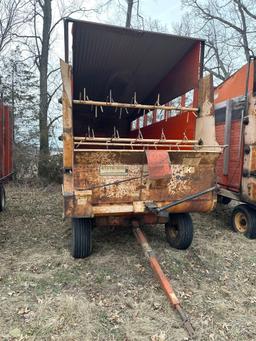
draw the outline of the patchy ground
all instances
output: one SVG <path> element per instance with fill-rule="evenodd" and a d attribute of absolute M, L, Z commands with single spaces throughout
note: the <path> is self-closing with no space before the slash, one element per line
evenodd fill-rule
<path fill-rule="evenodd" d="M 0 340 L 83 340 L 114 340 L 129 341 L 133 340 L 170 341 L 187 340 L 187 335 L 174 311 L 169 306 L 144 257 L 131 232 L 127 229 L 94 231 L 94 253 L 90 258 L 83 260 L 74 260 L 69 254 L 70 222 L 62 220 L 62 200 L 59 187 L 49 187 L 45 189 L 26 186 L 17 187 L 9 186 L 7 190 L 8 194 L 8 209 L 0 215 Z M 251 241 L 230 231 L 229 226 L 230 208 L 226 207 L 208 215 L 193 214 L 195 235 L 192 247 L 185 252 L 171 249 L 165 239 L 163 227 L 155 228 L 144 228 L 149 240 L 160 260 L 165 271 L 171 278 L 174 287 L 197 332 L 196 340 L 230 340 L 235 341 L 256 340 L 256 241 Z"/>

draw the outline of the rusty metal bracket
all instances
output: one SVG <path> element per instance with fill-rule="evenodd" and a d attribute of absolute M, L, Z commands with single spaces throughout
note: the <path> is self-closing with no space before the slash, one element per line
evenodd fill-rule
<path fill-rule="evenodd" d="M 150 211 L 156 214 L 160 214 L 159 213 L 168 209 L 182 203 L 186 201 L 189 201 L 199 197 L 210 192 L 214 191 L 218 189 L 218 185 L 214 186 L 205 190 L 198 192 L 192 195 L 187 196 L 183 198 L 172 202 L 168 204 L 161 207 L 159 207 L 155 204 L 151 202 L 152 203 L 146 203 L 145 205 L 149 211 Z"/>
<path fill-rule="evenodd" d="M 151 201 L 152 202 L 145 202 L 145 206 L 149 211 L 153 213 L 158 214 L 158 216 L 168 217 L 168 212 L 165 210 L 162 211 L 158 213 L 157 211 L 158 207 L 155 203 Z"/>
<path fill-rule="evenodd" d="M 132 177 L 125 179 L 121 180 L 117 180 L 113 182 L 100 185 L 97 185 L 88 187 L 85 189 L 83 190 L 91 190 L 95 189 L 102 188 L 110 186 L 118 185 L 122 183 L 127 182 L 138 179 L 142 179 L 140 178 L 143 177 L 143 178 L 148 176 L 148 174 L 144 174 L 141 176 L 140 174 L 140 176 Z"/>

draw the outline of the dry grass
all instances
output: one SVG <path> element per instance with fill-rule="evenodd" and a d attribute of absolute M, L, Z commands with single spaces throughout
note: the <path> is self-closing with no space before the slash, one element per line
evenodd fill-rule
<path fill-rule="evenodd" d="M 62 200 L 59 187 L 49 187 L 45 189 L 26 186 L 15 187 L 10 185 L 7 189 L 9 200 L 8 208 L 0 217 L 0 291 L 0 340 L 86 340 L 114 340 L 129 341 L 134 340 L 173 341 L 186 340 L 187 336 L 179 319 L 169 306 L 130 231 L 122 228 L 112 231 L 107 229 L 94 231 L 94 253 L 90 258 L 83 260 L 73 260 L 69 253 L 70 223 L 62 221 Z M 173 285 L 185 309 L 189 314 L 197 333 L 196 340 L 230 340 L 235 341 L 256 340 L 256 276 L 255 272 L 256 264 L 255 242 L 233 233 L 228 229 L 230 208 L 218 210 L 210 215 L 193 214 L 195 235 L 192 247 L 184 252 L 171 249 L 165 241 L 163 228 L 145 228 L 149 241 L 159 257 L 165 271 L 172 279 Z"/>

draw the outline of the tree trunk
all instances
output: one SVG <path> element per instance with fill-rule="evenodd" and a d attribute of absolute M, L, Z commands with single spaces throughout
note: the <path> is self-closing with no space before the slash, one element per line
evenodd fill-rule
<path fill-rule="evenodd" d="M 49 156 L 49 145 L 48 126 L 47 122 L 48 116 L 48 83 L 47 79 L 48 71 L 49 47 L 50 39 L 50 32 L 52 20 L 52 15 L 51 0 L 45 0 L 42 7 L 43 13 L 43 26 L 42 43 L 42 47 L 40 59 L 39 63 L 40 83 L 40 96 L 39 119 L 40 141 L 39 159 L 38 166 L 38 173 L 39 177 L 46 178 L 48 174 Z"/>
<path fill-rule="evenodd" d="M 129 28 L 131 27 L 132 10 L 133 8 L 134 0 L 127 0 L 127 8 L 126 23 L 126 27 Z"/>

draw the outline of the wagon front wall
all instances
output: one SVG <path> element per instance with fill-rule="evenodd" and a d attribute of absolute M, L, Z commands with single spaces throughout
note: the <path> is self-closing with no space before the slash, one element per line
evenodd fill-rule
<path fill-rule="evenodd" d="M 74 168 L 73 172 L 74 182 L 74 195 L 67 196 L 65 199 L 65 215 L 70 217 L 89 216 L 96 216 L 132 214 L 145 214 L 147 211 L 145 203 L 153 201 L 159 206 L 206 189 L 213 186 L 215 179 L 214 166 L 217 157 L 216 153 L 201 153 L 191 155 L 189 152 L 169 153 L 172 173 L 171 178 L 156 180 L 149 180 L 148 175 L 147 162 L 145 153 L 141 152 L 109 152 L 105 151 L 93 152 L 88 151 L 75 154 Z M 170 212 L 206 212 L 212 209 L 215 202 L 212 192 L 197 199 L 180 204 L 170 209 Z"/>

